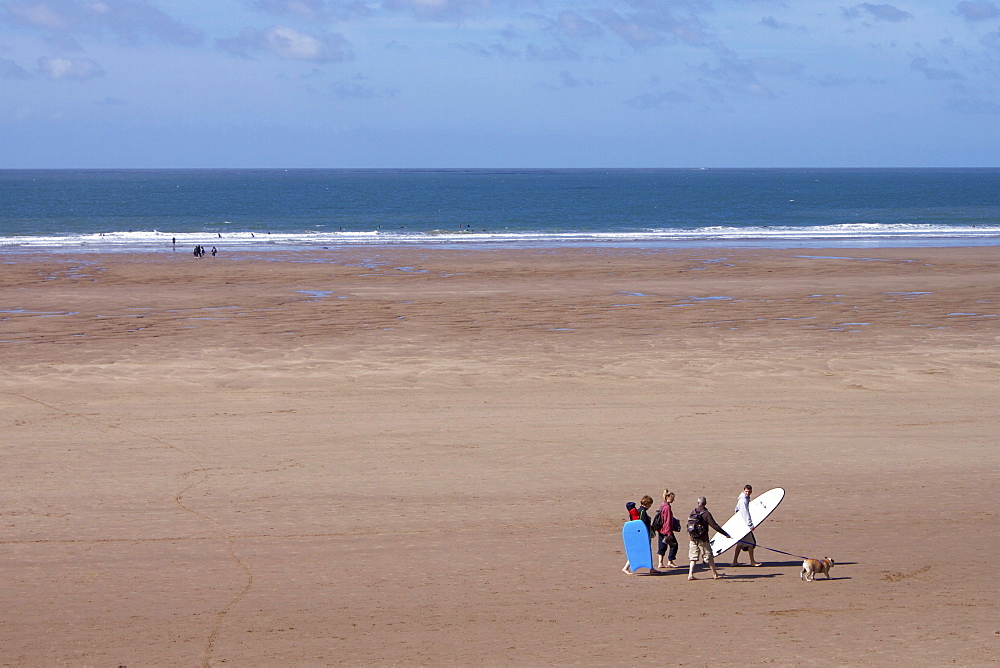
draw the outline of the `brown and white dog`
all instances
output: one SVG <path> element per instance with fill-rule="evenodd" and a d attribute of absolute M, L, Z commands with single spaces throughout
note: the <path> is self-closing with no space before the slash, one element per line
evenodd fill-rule
<path fill-rule="evenodd" d="M 806 559 L 803 561 L 802 570 L 800 574 L 800 579 L 807 581 L 813 581 L 816 575 L 821 574 L 826 574 L 827 579 L 830 579 L 830 571 L 835 564 L 833 559 L 828 558 L 822 559 Z"/>

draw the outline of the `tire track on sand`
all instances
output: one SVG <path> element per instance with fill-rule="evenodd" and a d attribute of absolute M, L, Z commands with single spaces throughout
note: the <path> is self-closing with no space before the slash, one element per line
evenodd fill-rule
<path fill-rule="evenodd" d="M 206 642 L 202 664 L 206 668 L 211 665 L 212 654 L 226 616 L 247 594 L 253 586 L 254 579 L 252 571 L 236 552 L 235 543 L 237 536 L 228 531 L 217 519 L 185 504 L 183 500 L 185 494 L 208 479 L 210 470 L 198 456 L 161 438 L 125 427 L 108 423 L 80 413 L 76 413 L 25 395 L 3 390 L 2 394 L 42 406 L 62 415 L 80 419 L 110 430 L 116 430 L 154 442 L 178 453 L 195 463 L 197 467 L 182 474 L 186 478 L 196 473 L 201 475 L 176 492 L 173 498 L 176 505 L 186 512 L 201 518 L 213 526 L 225 541 L 228 557 L 245 573 L 246 583 L 226 605 L 215 614 L 215 619 Z"/>

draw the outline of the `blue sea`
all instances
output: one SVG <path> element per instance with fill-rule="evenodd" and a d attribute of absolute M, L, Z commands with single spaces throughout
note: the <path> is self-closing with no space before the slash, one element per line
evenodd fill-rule
<path fill-rule="evenodd" d="M 337 247 L 346 245 L 557 246 L 573 245 L 659 247 L 708 246 L 831 247 L 1000 245 L 1000 169 L 596 169 L 308 170 L 252 169 L 244 170 L 0 170 L 0 251 L 41 249 L 142 251 L 210 245 L 233 250 Z"/>

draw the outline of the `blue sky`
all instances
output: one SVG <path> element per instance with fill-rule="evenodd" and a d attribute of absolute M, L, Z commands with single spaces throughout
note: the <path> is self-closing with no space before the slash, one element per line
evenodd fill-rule
<path fill-rule="evenodd" d="M 0 0 L 0 168 L 115 167 L 598 167 L 999 166 L 1000 157 L 1000 6 L 992 0 L 898 0 L 890 3 L 817 0 L 600 0 L 577 2 L 538 0 Z"/>

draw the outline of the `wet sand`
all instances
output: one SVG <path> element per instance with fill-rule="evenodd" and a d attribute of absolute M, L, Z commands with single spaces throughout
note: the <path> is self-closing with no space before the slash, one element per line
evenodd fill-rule
<path fill-rule="evenodd" d="M 672 250 L 490 250 L 357 248 L 299 253 L 229 254 L 195 260 L 190 254 L 0 254 L 0 417 L 3 463 L 0 479 L 0 553 L 4 575 L 0 665 L 423 665 L 843 664 L 988 665 L 1000 657 L 996 577 L 988 563 L 1000 548 L 997 531 L 1000 395 L 1000 249 Z M 797 556 L 757 549 L 763 568 L 724 567 L 725 580 L 686 581 L 686 567 L 658 576 L 624 576 L 620 530 L 626 501 L 672 489 L 681 516 L 704 494 L 720 522 L 728 518 L 743 484 L 787 490 L 783 504 L 756 533 L 759 543 Z M 799 556 L 835 558 L 831 581 L 801 582 Z"/>

